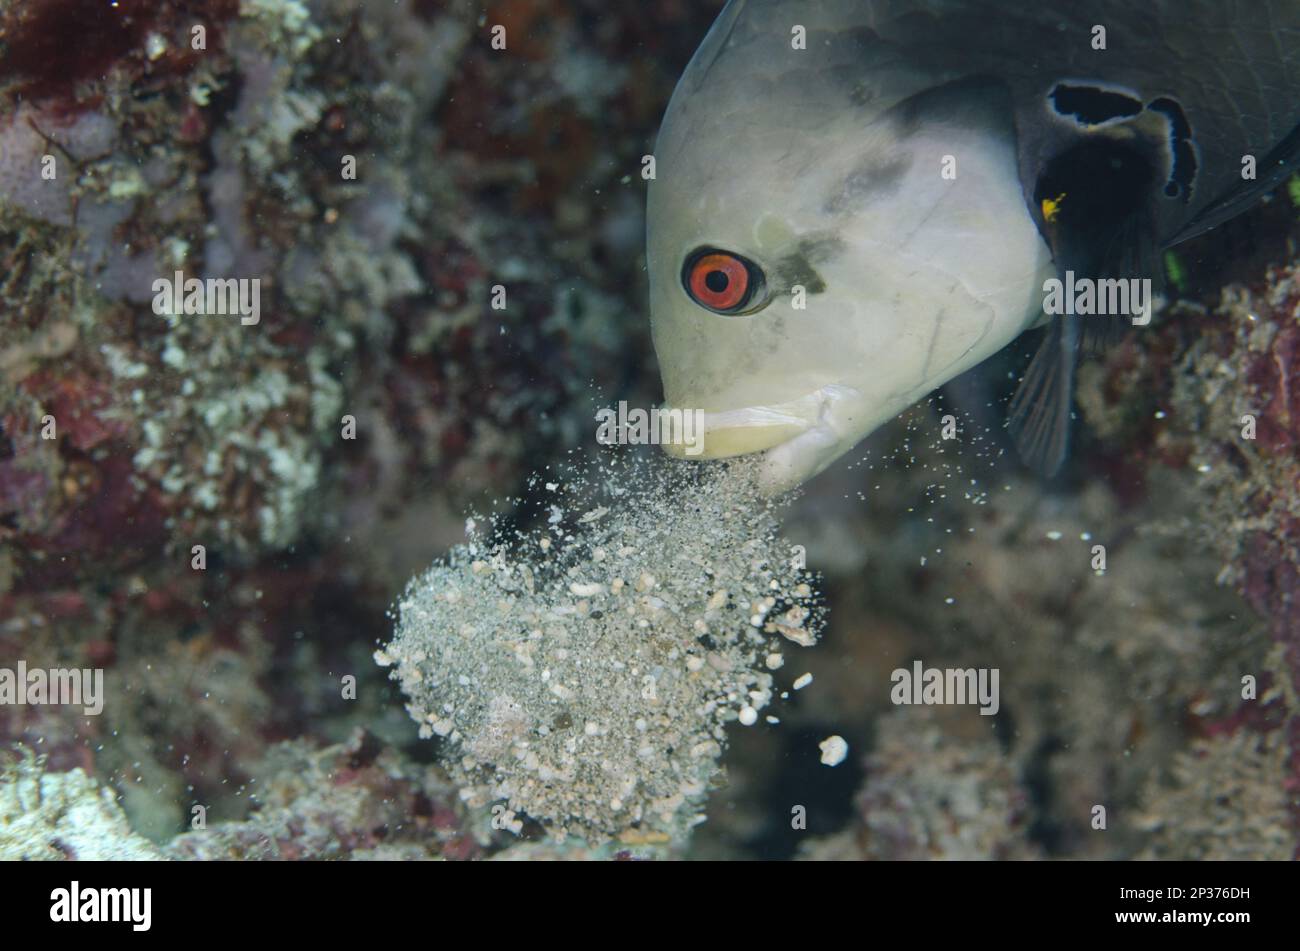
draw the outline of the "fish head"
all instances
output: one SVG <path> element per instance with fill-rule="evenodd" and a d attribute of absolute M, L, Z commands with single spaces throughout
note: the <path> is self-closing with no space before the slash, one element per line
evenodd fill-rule
<path fill-rule="evenodd" d="M 868 434 L 935 388 L 1000 349 L 1040 314 L 1042 276 L 1050 274 L 1050 254 L 1028 212 L 1019 178 L 1010 109 L 1000 110 L 988 88 L 924 88 L 903 96 L 896 80 L 882 79 L 874 94 L 841 78 L 764 71 L 763 64 L 739 64 L 735 49 L 710 51 L 706 41 L 707 70 L 692 64 L 673 97 L 655 148 L 656 169 L 647 200 L 647 252 L 652 330 L 668 408 L 703 411 L 702 451 L 693 445 L 693 459 L 763 453 L 762 478 L 772 492 L 786 489 L 819 473 Z M 682 446 L 664 445 L 671 454 L 685 455 Z"/>

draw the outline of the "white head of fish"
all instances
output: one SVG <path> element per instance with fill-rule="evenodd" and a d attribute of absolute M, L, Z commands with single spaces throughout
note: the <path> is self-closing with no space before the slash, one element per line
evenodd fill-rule
<path fill-rule="evenodd" d="M 931 391 L 996 352 L 1039 319 L 1043 279 L 1052 274 L 1050 252 L 1025 206 L 1009 109 L 1002 109 L 981 84 L 941 85 L 907 97 L 888 85 L 830 88 L 787 70 L 737 76 L 693 65 L 672 100 L 656 146 L 656 176 L 649 189 L 647 251 L 653 332 L 668 408 L 704 411 L 703 459 L 762 452 L 764 479 L 771 492 L 811 479 L 871 432 Z M 868 99 L 876 108 L 863 108 L 848 96 Z"/>

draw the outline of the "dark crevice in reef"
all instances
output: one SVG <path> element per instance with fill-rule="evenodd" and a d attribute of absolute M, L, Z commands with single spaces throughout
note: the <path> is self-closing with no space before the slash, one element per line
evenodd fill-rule
<path fill-rule="evenodd" d="M 1056 794 L 1054 782 L 1051 775 L 1051 760 L 1054 755 L 1064 750 L 1065 746 L 1057 736 L 1048 733 L 1042 740 L 1028 762 L 1022 778 L 1022 783 L 1029 795 L 1033 817 L 1028 829 L 1028 839 L 1040 846 L 1049 857 L 1064 854 L 1065 834 L 1060 822 L 1055 819 L 1054 801 Z"/>
<path fill-rule="evenodd" d="M 754 857 L 766 860 L 781 860 L 795 857 L 799 848 L 813 838 L 831 835 L 850 825 L 857 814 L 853 799 L 865 780 L 860 757 L 852 754 L 836 767 L 830 768 L 820 762 L 819 743 L 831 734 L 844 731 L 844 723 L 828 723 L 800 725 L 782 724 L 780 772 L 766 792 L 763 813 L 773 818 L 764 825 L 761 834 L 747 843 L 747 849 Z M 866 748 L 867 736 L 846 735 L 850 750 Z M 802 806 L 807 825 L 803 830 L 795 827 L 793 809 Z"/>

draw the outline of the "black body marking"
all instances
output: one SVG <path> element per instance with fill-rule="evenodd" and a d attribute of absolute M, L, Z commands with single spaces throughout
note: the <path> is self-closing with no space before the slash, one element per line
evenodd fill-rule
<path fill-rule="evenodd" d="M 1058 83 L 1049 94 L 1054 110 L 1060 115 L 1068 117 L 1085 126 L 1093 126 L 1119 119 L 1131 118 L 1140 114 L 1142 110 L 1141 100 L 1120 92 L 1094 86 Z"/>
<path fill-rule="evenodd" d="M 1170 151 L 1172 158 L 1172 168 L 1163 193 L 1169 198 L 1181 198 L 1184 203 L 1190 201 L 1198 168 L 1191 127 L 1181 106 L 1176 100 L 1162 96 L 1149 103 L 1147 108 L 1166 117 L 1170 127 Z"/>

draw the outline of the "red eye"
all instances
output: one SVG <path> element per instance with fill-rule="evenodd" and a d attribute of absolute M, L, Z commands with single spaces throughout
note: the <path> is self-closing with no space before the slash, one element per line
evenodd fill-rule
<path fill-rule="evenodd" d="M 688 261 L 683 276 L 686 289 L 695 301 L 706 308 L 723 313 L 733 312 L 744 306 L 752 296 L 758 281 L 756 277 L 757 270 L 743 258 L 725 251 L 707 250 L 695 254 Z"/>

